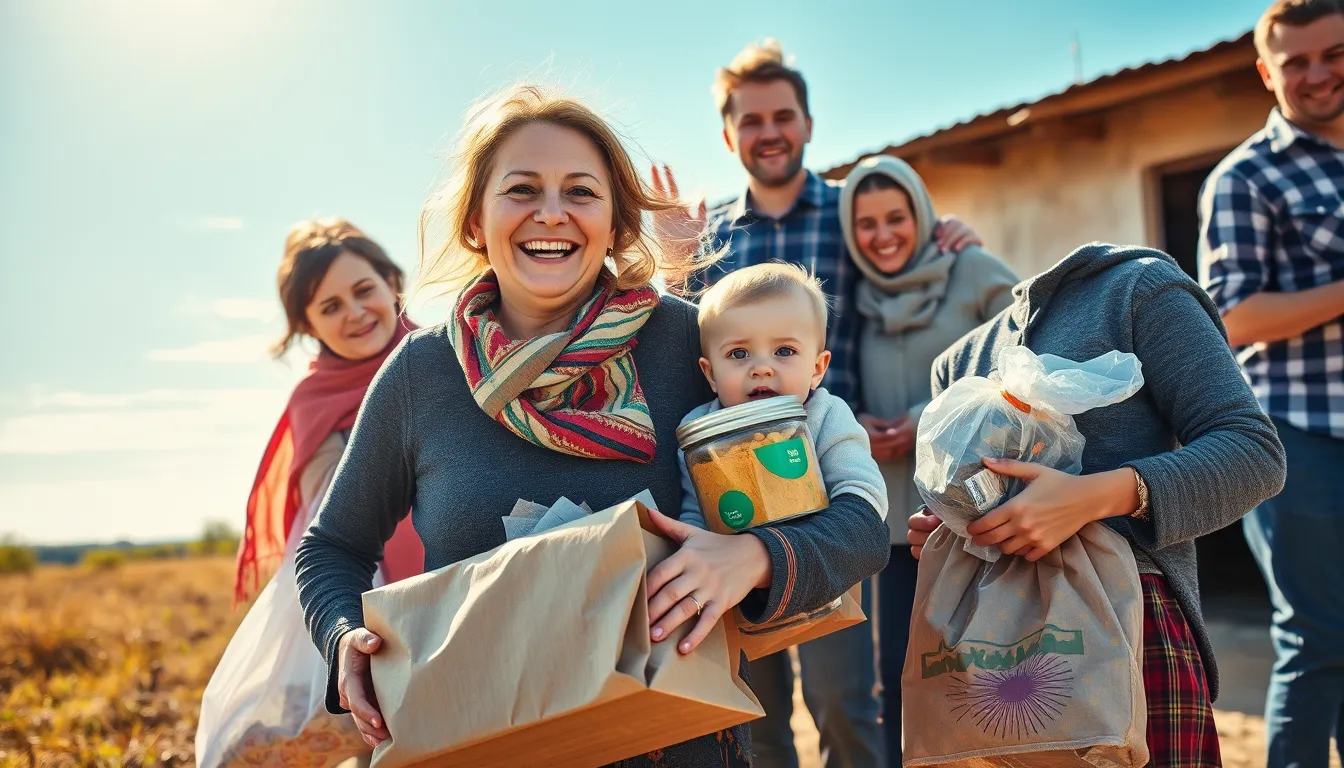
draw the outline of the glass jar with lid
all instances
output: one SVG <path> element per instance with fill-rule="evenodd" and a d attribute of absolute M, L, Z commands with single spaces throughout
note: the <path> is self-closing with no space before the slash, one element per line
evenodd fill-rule
<path fill-rule="evenodd" d="M 795 396 L 781 396 L 748 402 L 714 411 L 682 425 L 676 432 L 708 529 L 721 534 L 734 534 L 755 526 L 810 514 L 828 508 L 829 500 L 802 404 Z M 745 635 L 774 633 L 827 616 L 841 607 L 840 597 L 816 610 L 761 624 L 739 623 L 739 630 Z"/>
<path fill-rule="evenodd" d="M 818 465 L 814 444 L 806 423 L 806 412 L 796 396 L 780 396 L 748 402 L 714 411 L 684 424 L 676 432 L 708 529 L 728 535 L 758 525 L 813 513 L 830 506 L 826 488 Z"/>

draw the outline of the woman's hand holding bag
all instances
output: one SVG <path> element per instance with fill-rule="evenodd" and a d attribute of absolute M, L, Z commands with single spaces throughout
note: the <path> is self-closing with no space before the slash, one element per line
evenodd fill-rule
<path fill-rule="evenodd" d="M 381 638 L 363 627 L 343 634 L 338 644 L 338 672 L 337 683 L 340 703 L 342 707 L 350 710 L 358 729 L 366 742 L 375 747 L 390 736 L 378 707 L 373 686 L 370 657 L 381 648 Z"/>

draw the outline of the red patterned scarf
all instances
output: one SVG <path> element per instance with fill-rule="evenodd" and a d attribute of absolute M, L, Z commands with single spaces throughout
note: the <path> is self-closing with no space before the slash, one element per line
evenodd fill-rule
<path fill-rule="evenodd" d="M 309 374 L 297 384 L 266 448 L 248 500 L 246 523 L 238 554 L 234 602 L 244 602 L 257 591 L 284 556 L 288 537 L 300 509 L 299 480 L 309 461 L 330 434 L 352 427 L 366 391 L 384 361 L 408 333 L 417 327 L 404 317 L 397 322 L 393 338 L 380 354 L 361 360 L 345 360 L 324 349 L 311 364 Z M 407 515 L 384 548 L 384 570 L 390 582 L 423 571 L 423 549 Z"/>
<path fill-rule="evenodd" d="M 588 458 L 651 462 L 656 450 L 655 433 L 631 352 L 636 344 L 636 335 L 660 301 L 652 288 L 617 291 L 612 275 L 604 270 L 593 297 L 580 309 L 570 329 L 521 342 L 509 339 L 495 318 L 500 293 L 495 275 L 489 271 L 465 291 L 460 298 L 450 327 L 452 343 L 475 399 L 486 414 L 523 439 L 550 450 Z"/>

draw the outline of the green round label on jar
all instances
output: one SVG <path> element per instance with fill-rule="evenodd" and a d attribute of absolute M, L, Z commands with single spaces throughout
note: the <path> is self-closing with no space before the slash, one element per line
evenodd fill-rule
<path fill-rule="evenodd" d="M 754 449 L 755 456 L 768 471 L 777 476 L 786 479 L 798 479 L 807 474 L 809 466 L 806 447 L 803 438 L 794 438 Z"/>
<path fill-rule="evenodd" d="M 750 498 L 743 492 L 732 490 L 723 494 L 719 499 L 718 510 L 720 516 L 725 525 L 735 531 L 743 530 L 751 524 L 754 514 L 754 506 Z"/>

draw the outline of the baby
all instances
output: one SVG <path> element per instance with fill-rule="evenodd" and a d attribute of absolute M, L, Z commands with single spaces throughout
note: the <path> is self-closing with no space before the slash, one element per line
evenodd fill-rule
<path fill-rule="evenodd" d="M 858 495 L 874 507 L 885 520 L 887 512 L 886 486 L 870 450 L 868 436 L 846 403 L 819 387 L 832 355 L 824 348 L 828 307 L 819 280 L 797 265 L 770 262 L 733 271 L 704 294 L 699 304 L 699 325 L 702 354 L 699 364 L 718 398 L 688 413 L 682 424 L 719 409 L 773 396 L 792 395 L 805 405 L 807 427 L 815 444 L 820 471 L 830 500 L 846 493 Z M 684 494 L 681 521 L 702 528 L 707 528 L 683 454 L 679 450 Z"/>

